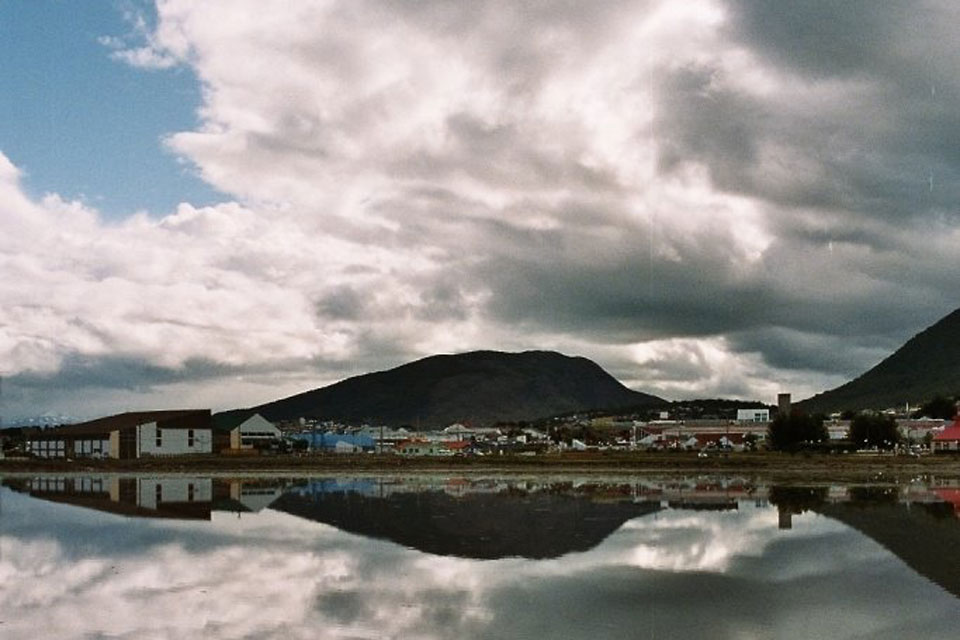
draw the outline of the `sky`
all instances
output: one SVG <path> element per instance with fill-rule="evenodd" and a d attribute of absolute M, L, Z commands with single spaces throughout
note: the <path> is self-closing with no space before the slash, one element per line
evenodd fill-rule
<path fill-rule="evenodd" d="M 875 365 L 911 337 L 956 308 L 960 127 L 957 32 L 960 10 L 950 1 L 848 2 L 713 0 L 400 2 L 238 0 L 227 4 L 173 0 L 88 3 L 0 0 L 0 370 L 4 418 L 60 412 L 83 417 L 144 408 L 248 406 L 440 352 L 546 349 L 592 358 L 629 387 L 668 398 L 725 397 L 772 401 L 783 390 L 800 399 L 842 383 Z"/>

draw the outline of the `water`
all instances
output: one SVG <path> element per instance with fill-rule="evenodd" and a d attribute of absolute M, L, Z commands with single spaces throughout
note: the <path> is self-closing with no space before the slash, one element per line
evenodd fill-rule
<path fill-rule="evenodd" d="M 571 479 L 538 477 L 469 479 L 451 477 L 243 478 L 37 476 L 5 479 L 0 494 L 0 636 L 6 640 L 52 638 L 511 638 L 543 640 L 557 638 L 957 638 L 960 618 L 960 525 L 953 502 L 960 504 L 960 491 L 933 479 L 896 484 L 787 486 L 733 477 Z"/>

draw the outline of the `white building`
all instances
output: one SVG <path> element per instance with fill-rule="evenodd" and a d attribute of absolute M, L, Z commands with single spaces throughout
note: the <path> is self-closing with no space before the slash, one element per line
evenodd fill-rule
<path fill-rule="evenodd" d="M 769 409 L 763 408 L 757 408 L 755 409 L 738 409 L 737 414 L 737 422 L 770 422 L 770 414 Z"/>
<path fill-rule="evenodd" d="M 31 430 L 26 436 L 27 451 L 37 457 L 54 458 L 76 458 L 91 457 L 131 459 L 147 456 L 169 456 L 208 453 L 213 452 L 213 434 L 210 410 L 173 410 L 171 411 L 133 412 L 115 415 L 77 424 L 54 428 Z"/>
<path fill-rule="evenodd" d="M 218 432 L 229 431 L 229 445 L 232 450 L 261 448 L 280 439 L 283 435 L 277 426 L 263 417 L 258 412 L 251 415 L 235 414 L 227 414 L 215 416 L 214 421 Z"/>

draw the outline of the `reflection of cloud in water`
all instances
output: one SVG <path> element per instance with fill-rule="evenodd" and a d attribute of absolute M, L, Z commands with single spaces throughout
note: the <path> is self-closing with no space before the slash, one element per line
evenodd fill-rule
<path fill-rule="evenodd" d="M 541 562 L 517 558 L 489 561 L 431 556 L 391 543 L 338 532 L 335 528 L 268 511 L 258 514 L 216 514 L 210 523 L 130 521 L 102 513 L 85 521 L 89 536 L 101 529 L 112 537 L 98 546 L 70 546 L 68 531 L 40 536 L 37 520 L 51 529 L 78 517 L 60 504 L 38 513 L 35 502 L 5 500 L 0 536 L 0 616 L 5 640 L 45 637 L 190 638 L 485 638 L 786 637 L 954 637 L 957 623 L 956 600 L 918 577 L 874 543 L 837 522 L 811 513 L 795 518 L 793 531 L 778 531 L 776 511 L 749 507 L 731 513 L 670 511 L 631 520 L 595 549 Z M 121 558 L 110 553 L 110 543 L 121 525 L 145 545 L 129 545 Z M 898 607 L 892 607 L 891 590 L 896 590 Z"/>
<path fill-rule="evenodd" d="M 835 563 L 828 557 L 811 552 L 817 547 L 842 545 L 849 537 L 838 535 L 847 529 L 836 521 L 812 514 L 794 517 L 794 530 L 788 534 L 778 530 L 778 518 L 776 510 L 742 505 L 739 510 L 707 515 L 701 512 L 667 511 L 657 514 L 656 518 L 638 518 L 627 523 L 603 546 L 620 545 L 624 547 L 625 559 L 615 559 L 617 563 L 649 569 L 672 571 L 690 571 L 726 573 L 738 572 L 741 567 L 762 556 L 769 562 L 775 558 L 782 564 L 768 579 L 779 580 L 835 570 Z M 879 547 L 862 545 L 847 549 L 845 545 L 847 563 L 857 559 L 875 559 L 885 554 Z M 775 553 L 776 547 L 786 540 L 792 545 L 802 545 L 812 553 L 803 553 L 801 562 L 791 562 L 791 557 Z"/>
<path fill-rule="evenodd" d="M 627 523 L 620 533 L 632 539 L 633 549 L 627 562 L 631 565 L 644 568 L 675 571 L 707 571 L 724 572 L 735 555 L 761 553 L 770 538 L 771 531 L 776 531 L 776 512 L 763 510 L 748 512 L 729 512 L 710 517 L 697 513 L 670 511 L 661 514 L 651 523 L 635 520 Z"/>

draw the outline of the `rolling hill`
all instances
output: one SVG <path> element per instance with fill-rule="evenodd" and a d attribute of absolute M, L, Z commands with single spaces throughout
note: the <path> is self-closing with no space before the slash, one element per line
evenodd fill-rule
<path fill-rule="evenodd" d="M 865 409 L 870 408 L 879 409 L 923 402 L 938 394 L 951 396 L 960 393 L 960 308 L 912 338 L 899 349 L 870 370 L 848 383 L 800 402 L 795 406 L 809 413 Z"/>
<path fill-rule="evenodd" d="M 458 421 L 466 421 L 475 426 L 489 425 L 501 421 L 533 420 L 573 411 L 659 406 L 666 403 L 658 397 L 628 389 L 595 363 L 583 357 L 571 357 L 549 351 L 530 351 L 519 353 L 478 351 L 462 354 L 432 356 L 385 371 L 356 376 L 334 384 L 240 411 L 257 412 L 272 421 L 311 417 L 355 423 L 367 422 L 392 426 L 413 425 L 423 429 L 439 428 Z"/>

